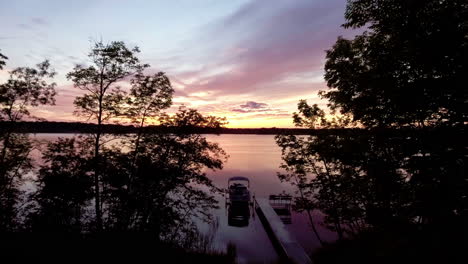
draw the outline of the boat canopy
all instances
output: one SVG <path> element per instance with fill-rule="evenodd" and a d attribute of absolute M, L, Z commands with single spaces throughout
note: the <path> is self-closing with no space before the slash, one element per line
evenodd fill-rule
<path fill-rule="evenodd" d="M 233 177 L 229 178 L 228 182 L 228 186 L 230 186 L 231 181 L 246 181 L 247 183 L 247 185 L 250 189 L 250 182 L 248 178 L 247 177 L 237 176 L 235 177 Z"/>
<path fill-rule="evenodd" d="M 229 181 L 245 181 L 249 182 L 249 179 L 245 177 L 239 176 L 235 176 L 237 177 L 233 177 L 229 178 Z"/>

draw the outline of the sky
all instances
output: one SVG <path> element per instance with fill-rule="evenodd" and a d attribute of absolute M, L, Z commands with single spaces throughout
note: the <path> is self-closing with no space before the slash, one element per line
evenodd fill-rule
<path fill-rule="evenodd" d="M 8 71 L 18 66 L 32 66 L 48 58 L 58 74 L 55 79 L 57 86 L 56 105 L 34 109 L 33 114 L 51 121 L 84 121 L 73 114 L 73 99 L 82 93 L 64 76 L 77 64 L 88 64 L 87 55 L 93 42 L 101 40 L 105 42 L 124 41 L 129 47 L 138 46 L 142 52 L 138 55 L 143 62 L 151 64 L 151 71 L 163 71 L 168 75 L 175 90 L 172 112 L 181 105 L 197 109 L 203 113 L 227 118 L 229 127 L 293 127 L 292 115 L 300 98 L 324 106 L 328 103 L 317 96 L 317 91 L 327 89 L 323 76 L 326 50 L 331 48 L 338 36 L 352 37 L 354 32 L 342 28 L 346 0 L 176 0 L 169 1 L 121 0 L 87 0 L 73 1 L 51 0 L 0 0 L 0 51 L 9 58 L 6 67 L 0 73 L 0 82 L 8 77 Z"/>

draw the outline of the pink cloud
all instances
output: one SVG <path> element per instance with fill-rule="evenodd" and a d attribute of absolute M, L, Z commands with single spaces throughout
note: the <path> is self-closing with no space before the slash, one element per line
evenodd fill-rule
<path fill-rule="evenodd" d="M 232 54 L 211 67 L 220 67 L 227 64 L 232 66 L 232 70 L 206 78 L 201 77 L 199 81 L 189 85 L 185 92 L 189 93 L 203 91 L 211 91 L 216 95 L 227 95 L 243 93 L 257 93 L 268 92 L 267 84 L 286 78 L 290 75 L 295 73 L 316 71 L 322 69 L 325 55 L 325 50 L 331 47 L 338 35 L 344 32 L 339 26 L 343 21 L 344 3 L 340 1 L 309 1 L 269 2 L 267 6 L 262 0 L 249 3 L 219 23 L 212 31 L 220 37 L 233 38 L 232 43 L 227 44 L 225 50 L 232 51 Z M 204 71 L 187 73 L 192 77 L 197 74 L 202 75 Z M 234 34 L 241 30 L 246 34 L 239 36 Z M 186 77 L 185 73 L 180 75 Z"/>
<path fill-rule="evenodd" d="M 174 108 L 182 104 L 199 109 L 203 112 L 229 116 L 239 119 L 260 118 L 275 120 L 289 120 L 299 99 L 312 99 L 318 102 L 317 96 L 313 97 L 319 89 L 327 89 L 320 77 L 325 59 L 325 51 L 331 47 L 339 35 L 351 36 L 355 33 L 341 29 L 346 1 L 340 0 L 297 0 L 295 1 L 251 1 L 238 9 L 228 16 L 217 20 L 203 28 L 194 38 L 161 58 L 151 58 L 149 63 L 168 74 L 175 89 Z M 53 120 L 78 119 L 72 116 L 74 98 L 82 93 L 70 84 L 58 86 L 57 106 L 47 107 L 40 113 Z M 82 58 L 70 57 L 66 54 L 55 49 L 49 51 L 57 57 L 57 61 L 79 62 Z M 249 101 L 267 105 L 263 108 L 246 110 L 243 106 Z M 60 63 L 57 68 L 64 73 L 72 69 L 69 63 Z M 149 61 L 144 57 L 146 51 L 142 50 L 142 59 Z M 35 24 L 40 25 L 42 21 L 38 19 Z"/>

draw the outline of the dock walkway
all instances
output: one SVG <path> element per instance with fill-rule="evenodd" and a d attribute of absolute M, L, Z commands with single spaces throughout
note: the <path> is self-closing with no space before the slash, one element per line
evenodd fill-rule
<path fill-rule="evenodd" d="M 271 206 L 267 199 L 254 199 L 255 209 L 265 229 L 273 243 L 279 255 L 286 259 L 295 264 L 310 264 L 313 263 L 302 247 L 292 235 L 288 231 L 279 217 Z"/>

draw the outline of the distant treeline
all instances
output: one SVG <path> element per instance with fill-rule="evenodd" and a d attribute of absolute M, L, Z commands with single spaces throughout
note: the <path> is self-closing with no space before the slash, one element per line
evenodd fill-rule
<path fill-rule="evenodd" d="M 14 123 L 6 122 L 0 122 L 0 131 L 7 129 L 12 132 L 23 133 L 94 133 L 97 128 L 97 124 L 76 122 L 58 122 L 43 121 L 39 122 L 18 122 Z M 148 126 L 143 128 L 144 133 L 167 133 L 178 132 L 182 129 L 190 130 L 192 132 L 207 134 L 291 134 L 299 135 L 304 134 L 309 134 L 313 131 L 311 129 L 293 128 L 222 128 L 192 127 L 178 128 L 163 126 Z M 102 126 L 102 131 L 105 133 L 117 134 L 136 133 L 138 128 L 132 125 L 112 124 L 107 124 Z"/>
<path fill-rule="evenodd" d="M 6 122 L 0 122 L 0 131 L 8 129 L 12 132 L 25 133 L 94 133 L 97 128 L 97 124 L 76 122 L 57 122 L 44 121 L 40 122 L 18 122 L 14 123 Z M 287 134 L 294 134 L 298 135 L 305 134 L 310 134 L 313 130 L 298 128 L 215 128 L 195 127 L 185 128 L 188 129 L 192 132 L 207 134 Z M 105 133 L 119 134 L 132 133 L 136 133 L 138 128 L 132 125 L 112 124 L 107 124 L 102 126 L 102 131 Z M 143 129 L 145 133 L 169 133 L 178 131 L 182 128 L 176 128 L 164 126 L 148 126 Z"/>
<path fill-rule="evenodd" d="M 180 133 L 182 129 L 192 133 L 211 134 L 258 134 L 271 135 L 288 134 L 297 135 L 330 134 L 341 134 L 374 132 L 378 131 L 382 133 L 410 133 L 420 129 L 410 128 L 388 129 L 371 129 L 349 128 L 325 129 L 286 128 L 222 128 L 190 127 L 180 128 L 161 126 L 148 126 L 143 128 L 144 133 Z M 58 122 L 42 121 L 40 122 L 18 122 L 14 123 L 6 122 L 0 122 L 0 132 L 7 130 L 11 132 L 24 133 L 95 133 L 97 124 L 76 122 Z M 102 133 L 117 134 L 136 133 L 138 128 L 132 125 L 112 124 L 107 124 L 102 127 Z M 437 130 L 440 132 L 446 132 L 453 131 L 453 129 L 442 129 L 428 129 L 431 130 Z"/>

